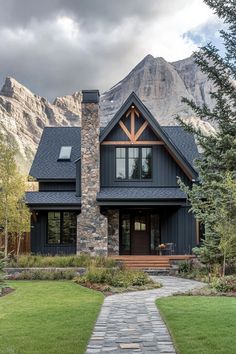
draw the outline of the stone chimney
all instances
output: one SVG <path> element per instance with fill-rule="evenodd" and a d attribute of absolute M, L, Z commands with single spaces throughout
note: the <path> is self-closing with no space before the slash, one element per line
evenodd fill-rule
<path fill-rule="evenodd" d="M 107 255 L 108 231 L 107 218 L 100 213 L 100 208 L 97 204 L 96 197 L 100 189 L 100 148 L 99 137 L 100 133 L 99 110 L 99 90 L 85 90 L 81 92 L 83 96 L 82 101 L 81 130 L 81 214 L 78 215 L 77 224 L 77 254 L 86 253 L 93 255 Z"/>

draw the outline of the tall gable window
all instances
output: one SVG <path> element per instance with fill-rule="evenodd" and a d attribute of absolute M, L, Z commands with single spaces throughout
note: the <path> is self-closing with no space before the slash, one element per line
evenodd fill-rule
<path fill-rule="evenodd" d="M 152 147 L 120 147 L 116 149 L 116 179 L 125 180 L 146 180 L 152 178 Z"/>
<path fill-rule="evenodd" d="M 72 148 L 71 146 L 62 146 L 60 150 L 59 156 L 58 160 L 66 161 L 70 161 Z"/>

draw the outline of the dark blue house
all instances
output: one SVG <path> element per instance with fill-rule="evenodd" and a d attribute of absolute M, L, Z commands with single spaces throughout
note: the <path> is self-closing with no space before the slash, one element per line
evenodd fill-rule
<path fill-rule="evenodd" d="M 161 126 L 133 92 L 106 127 L 101 128 L 99 121 L 99 91 L 83 91 L 81 127 L 48 127 L 44 129 L 42 136 L 30 173 L 39 183 L 39 191 L 26 193 L 27 203 L 32 211 L 31 240 L 31 249 L 32 253 L 53 254 L 62 254 L 84 253 L 108 255 L 155 255 L 169 253 L 180 255 L 191 254 L 191 249 L 199 243 L 198 224 L 192 214 L 185 195 L 176 183 L 179 176 L 186 184 L 191 185 L 198 176 L 194 166 L 194 159 L 198 158 L 198 151 L 193 136 L 177 126 Z"/>

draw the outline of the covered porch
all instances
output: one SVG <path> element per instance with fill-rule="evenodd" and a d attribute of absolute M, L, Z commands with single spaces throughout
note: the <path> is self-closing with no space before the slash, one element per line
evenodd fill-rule
<path fill-rule="evenodd" d="M 168 256 L 170 259 L 180 255 L 184 260 L 187 255 L 192 255 L 192 248 L 196 247 L 199 243 L 200 238 L 199 231 L 199 226 L 194 217 L 187 206 L 168 205 L 153 207 L 127 207 L 103 209 L 103 213 L 108 217 L 108 256 L 140 256 L 148 256 L 147 260 L 166 260 Z"/>

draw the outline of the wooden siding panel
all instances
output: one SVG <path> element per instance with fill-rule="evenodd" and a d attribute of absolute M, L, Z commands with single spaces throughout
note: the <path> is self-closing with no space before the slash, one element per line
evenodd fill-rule
<path fill-rule="evenodd" d="M 115 175 L 115 146 L 101 145 L 101 186 L 104 187 L 116 187 L 114 186 L 125 187 L 130 186 L 134 187 L 138 186 L 155 187 L 161 187 L 159 186 L 168 187 L 177 187 L 177 175 L 185 182 L 190 181 L 179 167 L 163 146 L 152 146 L 153 152 L 153 177 L 151 181 L 122 181 L 116 180 Z"/>
<path fill-rule="evenodd" d="M 56 182 L 39 182 L 39 191 L 75 191 L 76 189 L 76 182 L 60 182 L 54 181 Z"/>
<path fill-rule="evenodd" d="M 63 245 L 47 245 L 46 241 L 47 239 L 47 212 L 39 211 L 41 212 L 36 212 L 36 220 L 31 219 L 31 252 L 35 254 L 48 254 L 52 255 L 63 254 L 75 254 L 76 252 L 76 245 L 65 246 Z"/>
<path fill-rule="evenodd" d="M 192 248 L 197 245 L 196 230 L 196 222 L 194 217 L 192 213 L 189 213 L 189 207 L 179 207 L 177 208 L 171 207 L 166 209 L 162 212 L 161 219 L 161 242 L 166 243 L 171 242 L 175 244 L 175 253 L 181 255 L 188 254 L 192 254 Z"/>

